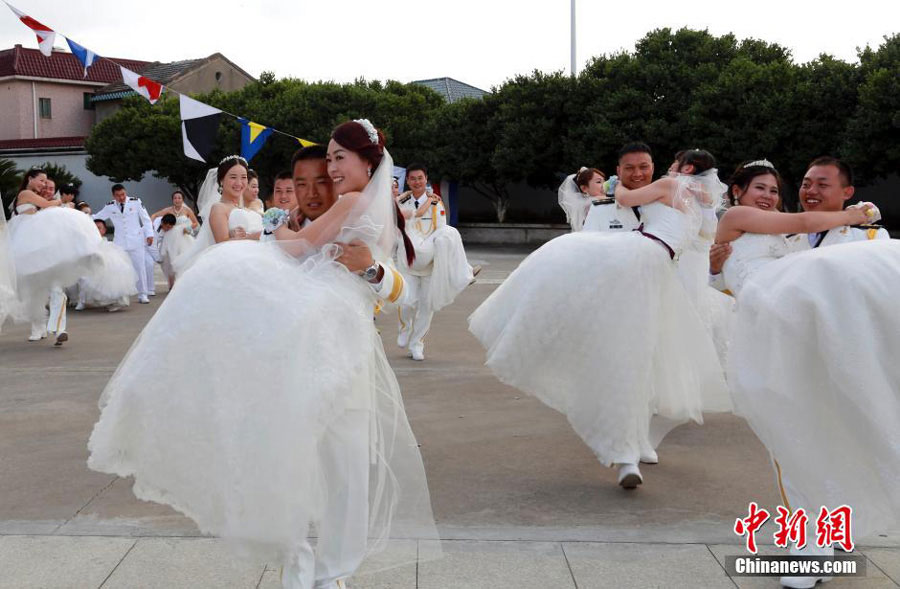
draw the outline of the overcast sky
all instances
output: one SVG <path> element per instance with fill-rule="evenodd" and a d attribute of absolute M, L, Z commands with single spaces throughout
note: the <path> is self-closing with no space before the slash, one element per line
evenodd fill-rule
<path fill-rule="evenodd" d="M 12 0 L 15 7 L 101 55 L 163 61 L 197 58 L 219 51 L 254 76 L 267 69 L 280 77 L 290 76 L 308 80 L 350 81 L 358 77 L 407 81 L 448 76 L 488 90 L 514 75 L 538 69 L 545 71 L 568 70 L 570 57 L 570 0 L 509 1 L 505 0 L 256 0 L 162 0 L 138 2 L 130 0 Z M 716 35 L 732 32 L 740 38 L 752 37 L 788 46 L 797 62 L 805 62 L 824 52 L 849 61 L 856 61 L 856 47 L 880 44 L 884 35 L 900 32 L 900 3 L 896 0 L 855 0 L 851 2 L 806 2 L 758 0 L 754 2 L 660 1 L 656 0 L 607 2 L 577 0 L 577 58 L 580 67 L 592 56 L 629 48 L 650 30 L 661 27 L 707 29 Z M 0 49 L 19 43 L 36 48 L 36 38 L 4 7 L 0 6 Z"/>

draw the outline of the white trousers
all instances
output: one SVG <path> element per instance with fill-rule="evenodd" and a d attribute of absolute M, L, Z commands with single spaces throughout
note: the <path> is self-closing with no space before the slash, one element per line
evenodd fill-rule
<path fill-rule="evenodd" d="M 319 449 L 328 496 L 328 500 L 322 519 L 316 523 L 318 540 L 315 552 L 305 542 L 283 567 L 282 584 L 285 589 L 306 589 L 331 586 L 336 580 L 351 576 L 359 567 L 366 553 L 368 532 L 369 458 L 369 410 L 350 410 L 328 428 L 320 442 Z"/>
<path fill-rule="evenodd" d="M 149 255 L 146 250 L 146 246 L 136 249 L 125 250 L 130 258 L 134 269 L 137 276 L 136 287 L 139 296 L 147 296 L 151 289 L 149 288 L 150 284 L 147 280 L 147 264 L 146 259 Z"/>
<path fill-rule="evenodd" d="M 66 331 L 66 310 L 67 298 L 62 288 L 54 286 L 49 293 L 45 291 L 31 298 L 29 312 L 31 323 L 31 331 L 33 336 L 41 335 L 47 333 L 61 333 Z M 46 311 L 49 297 L 50 314 L 48 319 Z"/>
<path fill-rule="evenodd" d="M 412 304 L 399 306 L 399 312 L 400 324 L 398 340 L 398 345 L 408 348 L 410 352 L 424 352 L 424 338 L 430 328 L 434 314 L 428 303 L 431 285 L 431 275 L 417 276 L 404 274 L 404 279 L 415 294 Z"/>
<path fill-rule="evenodd" d="M 145 263 L 146 281 L 148 292 L 155 292 L 155 282 L 154 275 L 155 261 L 149 248 L 145 256 Z"/>

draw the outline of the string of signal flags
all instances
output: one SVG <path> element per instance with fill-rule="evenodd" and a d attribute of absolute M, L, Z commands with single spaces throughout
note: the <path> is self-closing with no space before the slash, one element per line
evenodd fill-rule
<path fill-rule="evenodd" d="M 123 82 L 154 106 L 165 92 L 179 96 L 179 100 L 184 156 L 206 163 L 211 158 L 222 115 L 229 116 L 239 121 L 241 128 L 241 154 L 248 162 L 258 153 L 272 134 L 279 134 L 293 139 L 305 147 L 316 143 L 252 121 L 248 119 L 211 106 L 191 98 L 114 62 L 79 44 L 66 35 L 61 34 L 4 1 L 12 12 L 36 35 L 40 52 L 49 59 L 57 35 L 64 37 L 72 53 L 83 65 L 85 78 L 90 67 L 100 60 L 105 60 L 120 68 Z"/>

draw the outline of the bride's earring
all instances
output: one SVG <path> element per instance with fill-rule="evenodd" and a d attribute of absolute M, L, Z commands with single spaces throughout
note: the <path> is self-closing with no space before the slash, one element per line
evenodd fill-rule
<path fill-rule="evenodd" d="M 220 184 L 217 188 L 217 190 L 219 194 L 223 194 L 223 188 Z"/>
<path fill-rule="evenodd" d="M 372 175 L 372 170 L 373 169 L 369 168 L 367 170 L 367 175 L 370 179 Z"/>

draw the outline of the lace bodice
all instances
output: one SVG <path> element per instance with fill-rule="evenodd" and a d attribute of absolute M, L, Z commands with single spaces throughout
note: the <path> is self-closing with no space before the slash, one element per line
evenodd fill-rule
<path fill-rule="evenodd" d="M 737 298 L 745 282 L 758 268 L 767 263 L 790 253 L 791 249 L 786 239 L 781 235 L 775 235 L 746 233 L 732 242 L 732 253 L 726 261 L 723 269 L 724 279 L 727 287 Z"/>

